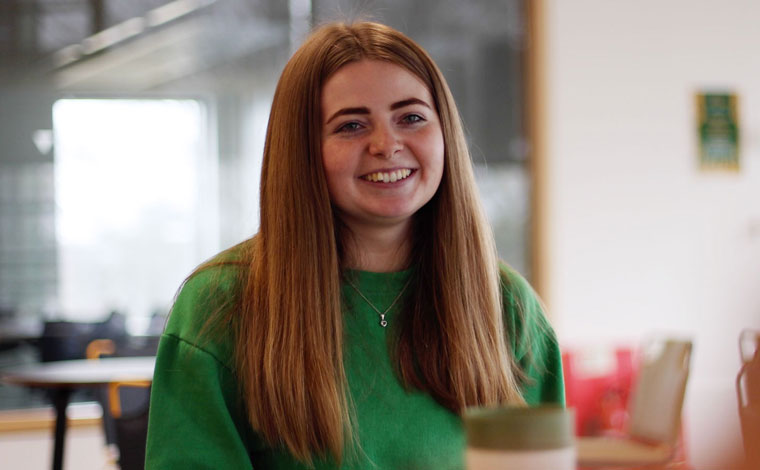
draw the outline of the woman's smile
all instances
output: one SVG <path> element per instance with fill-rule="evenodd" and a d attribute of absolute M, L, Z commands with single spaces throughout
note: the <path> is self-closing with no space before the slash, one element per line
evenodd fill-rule
<path fill-rule="evenodd" d="M 377 171 L 361 176 L 365 181 L 382 183 L 382 185 L 386 185 L 390 183 L 402 182 L 411 176 L 415 170 L 407 168 L 397 169 L 387 171 Z"/>

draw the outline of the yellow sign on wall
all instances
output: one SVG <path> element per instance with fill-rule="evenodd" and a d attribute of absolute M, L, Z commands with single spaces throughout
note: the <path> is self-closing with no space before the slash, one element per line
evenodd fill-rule
<path fill-rule="evenodd" d="M 698 93 L 697 97 L 697 120 L 700 167 L 704 170 L 727 170 L 738 171 L 740 167 L 739 162 L 739 128 L 737 104 L 737 96 L 732 93 L 719 94 L 715 93 Z"/>

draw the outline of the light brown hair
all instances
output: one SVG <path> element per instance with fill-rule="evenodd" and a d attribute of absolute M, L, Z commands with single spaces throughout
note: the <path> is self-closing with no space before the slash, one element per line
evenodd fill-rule
<path fill-rule="evenodd" d="M 419 78 L 430 90 L 440 119 L 445 147 L 443 179 L 433 199 L 416 214 L 411 265 L 415 267 L 404 314 L 395 330 L 391 349 L 402 384 L 429 392 L 440 404 L 460 414 L 465 406 L 523 402 L 517 379 L 520 373 L 509 350 L 504 324 L 498 263 L 492 235 L 479 202 L 471 162 L 454 100 L 439 69 L 425 51 L 402 33 L 377 23 L 331 24 L 317 29 L 287 63 L 275 92 L 266 139 L 261 184 L 261 224 L 259 233 L 245 244 L 242 289 L 238 308 L 229 311 L 237 330 L 236 355 L 239 377 L 251 424 L 271 446 L 283 446 L 304 463 L 328 453 L 340 461 L 347 442 L 353 440 L 352 415 L 343 362 L 341 286 L 344 234 L 331 205 L 321 160 L 321 89 L 328 78 L 345 64 L 364 59 L 381 60 L 398 64 Z"/>

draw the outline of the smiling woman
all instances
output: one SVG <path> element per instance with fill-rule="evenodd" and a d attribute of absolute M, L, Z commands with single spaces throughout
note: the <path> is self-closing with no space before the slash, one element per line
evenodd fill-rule
<path fill-rule="evenodd" d="M 321 103 L 324 120 L 322 138 L 322 160 L 331 201 L 347 231 L 358 244 L 353 253 L 347 253 L 347 266 L 378 272 L 395 271 L 406 267 L 411 241 L 412 216 L 433 197 L 441 181 L 444 155 L 443 135 L 433 100 L 425 84 L 402 67 L 390 62 L 374 60 L 362 60 L 344 66 L 328 79 L 323 88 Z"/>
<path fill-rule="evenodd" d="M 534 292 L 522 277 L 497 259 L 493 238 L 477 197 L 472 166 L 456 108 L 443 75 L 424 50 L 400 32 L 376 23 L 330 24 L 317 29 L 287 63 L 274 96 L 265 146 L 261 186 L 261 227 L 253 238 L 216 256 L 190 275 L 178 296 L 159 349 L 153 386 L 146 468 L 395 469 L 462 469 L 464 442 L 461 416 L 466 407 L 478 405 L 564 403 L 559 347 Z"/>

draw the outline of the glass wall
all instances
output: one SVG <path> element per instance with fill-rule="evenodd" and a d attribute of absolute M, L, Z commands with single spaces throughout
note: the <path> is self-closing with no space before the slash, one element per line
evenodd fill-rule
<path fill-rule="evenodd" d="M 15 2 L 20 8 L 0 11 L 0 259 L 0 325 L 12 318 L 13 328 L 0 327 L 0 337 L 33 336 L 36 330 L 23 322 L 57 319 L 91 321 L 106 318 L 114 309 L 135 317 L 131 324 L 137 329 L 145 316 L 168 307 L 184 276 L 211 254 L 251 236 L 258 228 L 258 185 L 264 136 L 274 87 L 285 62 L 312 25 L 331 20 L 373 19 L 388 23 L 420 42 L 433 56 L 449 82 L 463 118 L 483 198 L 503 258 L 529 277 L 530 177 L 526 166 L 529 149 L 524 136 L 523 57 L 526 48 L 522 0 L 437 0 L 402 1 L 292 0 L 103 1 L 105 8 L 92 12 L 92 1 L 69 1 L 63 8 L 36 8 L 50 2 Z"/>

